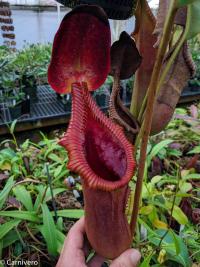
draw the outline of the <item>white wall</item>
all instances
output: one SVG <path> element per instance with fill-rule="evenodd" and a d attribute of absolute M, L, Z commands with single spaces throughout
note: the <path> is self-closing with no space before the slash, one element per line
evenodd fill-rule
<path fill-rule="evenodd" d="M 44 6 L 46 5 L 51 6 L 55 6 L 57 2 L 54 0 L 8 0 L 8 2 L 12 5 L 30 5 L 32 6 L 37 5 L 37 6 L 39 5 Z"/>
<path fill-rule="evenodd" d="M 12 5 L 46 5 L 51 6 L 51 5 L 55 6 L 56 5 L 56 1 L 54 0 L 6 0 Z M 149 3 L 151 8 L 157 8 L 158 6 L 159 0 L 148 0 Z"/>

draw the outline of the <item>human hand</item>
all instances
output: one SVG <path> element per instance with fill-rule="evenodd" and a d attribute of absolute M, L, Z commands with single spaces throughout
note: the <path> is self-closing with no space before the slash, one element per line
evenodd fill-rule
<path fill-rule="evenodd" d="M 105 259 L 96 253 L 93 258 L 86 265 L 85 260 L 89 253 L 90 247 L 88 242 L 86 238 L 84 223 L 84 217 L 83 217 L 73 225 L 68 234 L 66 239 L 58 262 L 56 267 L 100 267 L 103 263 Z M 117 258 L 111 263 L 110 267 L 136 267 L 140 259 L 140 254 L 138 250 L 132 249 L 128 249 Z"/>

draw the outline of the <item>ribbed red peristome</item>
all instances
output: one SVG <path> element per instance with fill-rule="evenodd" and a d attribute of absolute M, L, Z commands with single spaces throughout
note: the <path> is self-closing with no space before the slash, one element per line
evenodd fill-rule
<path fill-rule="evenodd" d="M 127 140 L 120 126 L 117 125 L 105 116 L 100 110 L 89 93 L 85 84 L 76 83 L 72 85 L 72 114 L 69 126 L 67 132 L 60 142 L 69 152 L 69 159 L 68 168 L 73 171 L 79 173 L 88 186 L 94 189 L 99 189 L 107 191 L 111 191 L 122 187 L 127 184 L 132 177 L 134 172 L 135 164 L 133 157 L 133 147 Z"/>
<path fill-rule="evenodd" d="M 54 39 L 51 61 L 48 70 L 48 82 L 55 91 L 59 93 L 69 93 L 71 90 L 71 84 L 75 82 L 87 82 L 89 91 L 99 88 L 105 80 L 108 74 L 110 66 L 110 43 L 111 43 L 109 22 L 105 13 L 100 7 L 94 6 L 81 5 L 73 10 L 64 17 Z"/>

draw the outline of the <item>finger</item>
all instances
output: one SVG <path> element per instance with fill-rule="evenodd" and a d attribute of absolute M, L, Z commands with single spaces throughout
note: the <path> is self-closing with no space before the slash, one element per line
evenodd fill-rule
<path fill-rule="evenodd" d="M 72 249 L 83 248 L 84 240 L 85 231 L 84 222 L 84 217 L 83 217 L 75 223 L 70 230 L 67 236 L 66 240 L 66 244 L 72 248 Z"/>
<path fill-rule="evenodd" d="M 75 266 L 74 262 L 80 266 L 85 266 L 87 265 L 82 265 L 85 261 L 85 257 L 83 249 L 84 245 L 84 236 L 85 232 L 84 225 L 84 218 L 82 218 L 74 224 L 70 230 L 65 240 L 63 248 L 58 262 L 56 266 L 59 267 L 65 267 L 67 261 L 69 267 L 70 266 Z"/>
<path fill-rule="evenodd" d="M 104 258 L 101 256 L 95 253 L 94 255 L 87 264 L 88 267 L 100 267 L 103 263 L 105 259 L 106 258 Z"/>
<path fill-rule="evenodd" d="M 138 251 L 134 249 L 128 249 L 123 253 L 116 259 L 114 260 L 110 266 L 111 267 L 137 267 L 138 264 L 141 256 L 139 252 L 140 251 Z"/>

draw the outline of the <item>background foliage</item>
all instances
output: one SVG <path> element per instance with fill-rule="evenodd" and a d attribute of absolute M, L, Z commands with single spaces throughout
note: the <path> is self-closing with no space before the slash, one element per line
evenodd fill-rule
<path fill-rule="evenodd" d="M 1 207 L 0 216 L 0 256 L 5 259 L 12 255 L 13 260 L 19 258 L 37 260 L 46 266 L 54 266 L 62 246 L 66 233 L 75 220 L 83 215 L 83 207 L 80 202 L 81 198 L 81 185 L 79 179 L 66 169 L 67 157 L 66 151 L 57 143 L 58 139 L 56 137 L 52 139 L 41 133 L 41 142 L 35 143 L 28 139 L 19 145 L 14 134 L 14 128 L 17 120 L 10 126 L 11 139 L 5 140 L 1 143 L 0 158 L 0 203 Z M 178 108 L 173 119 L 165 131 L 151 139 L 149 144 L 145 179 L 142 196 L 142 203 L 136 238 L 133 243 L 133 247 L 139 247 L 143 255 L 142 267 L 147 266 L 189 266 L 200 261 L 200 253 L 199 249 L 200 243 L 199 227 L 200 223 L 200 203 L 199 199 L 200 191 L 199 183 L 200 177 L 200 164 L 198 156 L 200 149 L 199 145 L 200 141 L 200 106 L 194 105 L 188 108 Z M 68 178 L 73 175 L 75 184 L 71 185 Z M 129 185 L 134 189 L 134 182 Z M 131 205 L 131 198 L 128 205 Z"/>

